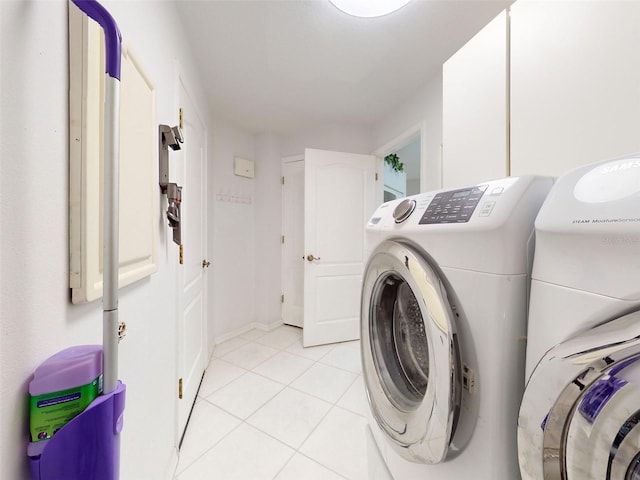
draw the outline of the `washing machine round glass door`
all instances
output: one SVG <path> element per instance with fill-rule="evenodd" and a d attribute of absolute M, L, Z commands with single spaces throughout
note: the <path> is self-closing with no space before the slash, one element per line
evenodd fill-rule
<path fill-rule="evenodd" d="M 634 312 L 591 329 L 551 349 L 541 360 L 532 374 L 523 397 L 518 424 L 518 445 L 520 466 L 523 480 L 640 480 L 640 312 Z"/>
<path fill-rule="evenodd" d="M 386 241 L 379 245 L 370 258 L 363 279 L 361 330 L 363 373 L 370 409 L 377 423 L 400 455 L 410 461 L 430 464 L 442 462 L 446 457 L 460 409 L 461 382 L 460 359 L 453 313 L 444 284 L 420 250 L 402 241 Z"/>

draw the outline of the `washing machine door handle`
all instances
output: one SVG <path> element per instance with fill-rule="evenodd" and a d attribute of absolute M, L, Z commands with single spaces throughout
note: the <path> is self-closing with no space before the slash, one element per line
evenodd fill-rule
<path fill-rule="evenodd" d="M 640 444 L 640 312 L 634 312 L 589 330 L 549 350 L 537 365 L 527 384 L 519 413 L 518 428 L 518 455 L 523 480 L 609 480 L 638 478 L 640 474 L 640 459 L 638 455 Z"/>

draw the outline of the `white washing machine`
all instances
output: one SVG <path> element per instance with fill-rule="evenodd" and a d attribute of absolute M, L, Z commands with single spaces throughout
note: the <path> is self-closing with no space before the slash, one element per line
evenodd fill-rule
<path fill-rule="evenodd" d="M 384 204 L 377 209 L 365 229 L 369 259 L 363 278 L 361 332 L 363 373 L 370 409 L 370 427 L 383 460 L 396 480 L 458 480 L 464 478 L 483 480 L 515 480 L 518 476 L 516 425 L 519 403 L 524 386 L 525 339 L 528 290 L 533 249 L 533 226 L 535 217 L 553 182 L 551 178 L 524 176 L 491 181 L 468 187 L 424 193 Z"/>
<path fill-rule="evenodd" d="M 523 480 L 636 480 L 640 479 L 640 345 L 640 155 L 631 155 L 574 170 L 559 178 L 546 200 L 536 221 L 536 248 L 532 279 L 526 367 L 527 385 L 519 415 L 518 430 L 519 461 Z"/>

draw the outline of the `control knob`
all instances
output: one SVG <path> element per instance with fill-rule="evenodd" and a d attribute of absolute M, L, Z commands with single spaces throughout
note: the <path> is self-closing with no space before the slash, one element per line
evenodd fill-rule
<path fill-rule="evenodd" d="M 405 199 L 397 205 L 393 212 L 393 217 L 396 223 L 401 223 L 405 221 L 412 213 L 416 206 L 416 201 L 412 199 Z"/>

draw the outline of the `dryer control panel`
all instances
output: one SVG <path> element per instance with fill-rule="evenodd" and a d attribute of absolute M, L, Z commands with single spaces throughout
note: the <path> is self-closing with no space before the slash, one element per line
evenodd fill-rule
<path fill-rule="evenodd" d="M 437 193 L 429 204 L 426 210 L 420 219 L 419 224 L 463 223 L 468 222 L 487 188 L 487 185 L 481 185 L 467 188 Z M 490 213 L 490 209 L 486 214 Z"/>

